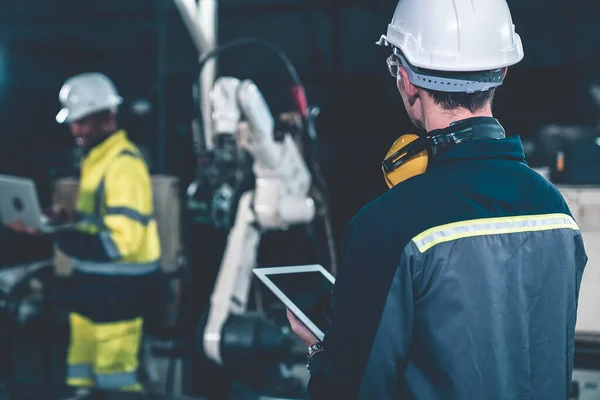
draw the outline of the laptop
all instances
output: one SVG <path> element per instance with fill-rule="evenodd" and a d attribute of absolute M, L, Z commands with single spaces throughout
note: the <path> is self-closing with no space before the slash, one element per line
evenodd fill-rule
<path fill-rule="evenodd" d="M 332 322 L 332 314 L 331 295 L 335 281 L 334 277 L 321 265 L 303 265 L 296 266 L 256 268 L 252 271 L 290 311 L 320 340 L 323 340 L 325 333 L 330 329 Z"/>
<path fill-rule="evenodd" d="M 49 233 L 65 230 L 73 229 L 76 223 L 58 224 L 54 224 L 43 213 L 39 203 L 35 184 L 32 179 L 7 175 L 0 175 L 0 221 L 6 225 L 16 220 L 20 220 L 25 227 L 32 228 L 40 232 Z"/>

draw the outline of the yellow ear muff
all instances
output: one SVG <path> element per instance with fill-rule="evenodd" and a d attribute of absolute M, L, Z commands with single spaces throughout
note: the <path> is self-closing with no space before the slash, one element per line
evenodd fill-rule
<path fill-rule="evenodd" d="M 386 183 L 390 189 L 399 183 L 417 175 L 424 173 L 426 171 L 428 163 L 428 151 L 424 150 L 411 158 L 395 169 L 388 172 L 382 169 Z M 414 134 L 406 134 L 397 139 L 392 146 L 385 157 L 386 160 L 393 155 L 412 142 L 419 138 L 419 136 Z M 391 161 L 395 161 L 406 155 L 406 153 L 401 153 Z"/>

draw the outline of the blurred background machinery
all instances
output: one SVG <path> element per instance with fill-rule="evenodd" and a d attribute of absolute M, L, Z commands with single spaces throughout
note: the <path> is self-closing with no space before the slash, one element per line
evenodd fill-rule
<path fill-rule="evenodd" d="M 571 125 L 551 124 L 542 127 L 532 144 L 530 158 L 536 161 L 543 166 L 539 171 L 558 186 L 583 234 L 589 259 L 581 286 L 578 307 L 578 316 L 576 330 L 576 344 L 571 399 L 583 400 L 600 398 L 600 319 L 596 308 L 600 301 L 600 209 L 600 123 Z M 589 92 L 590 100 L 600 117 L 600 88 L 591 84 Z"/>
<path fill-rule="evenodd" d="M 584 238 L 589 259 L 581 286 L 578 308 L 578 316 L 576 330 L 576 342 L 572 390 L 572 399 L 587 400 L 600 398 L 600 320 L 598 316 L 598 304 L 600 304 L 600 255 L 600 186 L 566 185 L 561 184 L 559 188 L 579 225 Z"/>

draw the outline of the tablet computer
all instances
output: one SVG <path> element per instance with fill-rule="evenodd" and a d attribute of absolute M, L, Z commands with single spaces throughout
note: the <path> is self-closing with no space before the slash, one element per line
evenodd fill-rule
<path fill-rule="evenodd" d="M 320 265 L 295 266 L 260 268 L 256 268 L 252 271 L 292 313 L 320 340 L 323 340 L 324 335 L 331 326 L 332 314 L 331 295 L 335 281 L 334 277 Z"/>

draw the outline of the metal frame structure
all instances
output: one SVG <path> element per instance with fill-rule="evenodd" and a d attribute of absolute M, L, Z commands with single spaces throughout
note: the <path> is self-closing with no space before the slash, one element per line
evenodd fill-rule
<path fill-rule="evenodd" d="M 214 49 L 217 43 L 218 22 L 218 0 L 173 0 L 180 14 L 183 21 L 189 32 L 198 52 L 199 56 Z M 207 150 L 213 149 L 213 130 L 211 117 L 212 113 L 210 98 L 210 91 L 216 79 L 217 67 L 216 58 L 208 61 L 201 74 L 199 80 L 200 100 L 203 123 L 204 138 L 194 137 L 196 143 L 200 143 L 202 138 Z M 199 131 L 193 134 L 198 135 Z"/>

